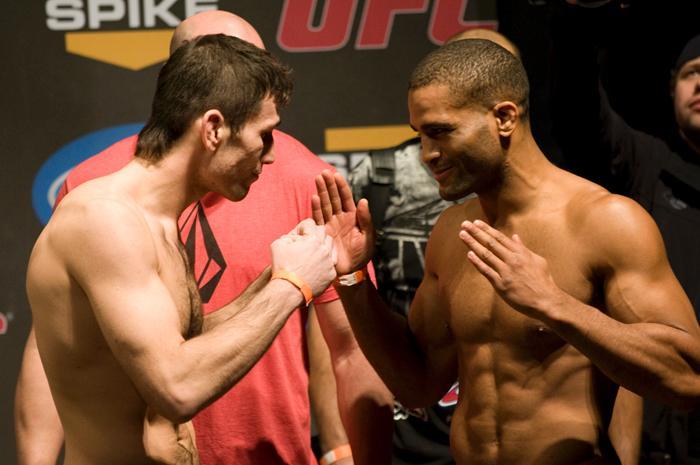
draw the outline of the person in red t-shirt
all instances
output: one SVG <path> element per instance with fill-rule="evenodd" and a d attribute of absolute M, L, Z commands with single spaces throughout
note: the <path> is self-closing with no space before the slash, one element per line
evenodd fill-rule
<path fill-rule="evenodd" d="M 265 168 L 242 202 L 231 202 L 216 194 L 209 194 L 185 210 L 179 221 L 180 236 L 192 264 L 206 314 L 219 308 L 241 293 L 260 273 L 270 261 L 269 244 L 304 219 L 310 217 L 311 195 L 315 192 L 313 177 L 328 166 L 293 137 L 274 130 L 276 161 Z M 315 464 L 310 445 L 309 376 L 304 329 L 310 314 L 301 309 L 291 316 L 264 356 L 233 389 L 194 418 L 200 456 L 202 464 Z M 315 309 L 324 334 L 333 348 L 341 413 L 347 425 L 356 463 L 365 463 L 371 457 L 373 461 L 390 456 L 391 433 L 390 396 L 357 348 L 336 293 L 332 287 L 315 300 Z M 184 21 L 175 31 L 171 50 L 186 40 L 207 33 L 221 32 L 240 37 L 262 48 L 263 42 L 249 23 L 230 13 L 218 11 L 201 13 Z M 128 163 L 134 157 L 137 137 L 133 136 L 116 143 L 101 153 L 83 162 L 70 173 L 59 193 L 57 204 L 70 191 L 84 182 L 114 172 Z M 29 413 L 30 406 L 41 406 L 42 417 L 55 410 L 50 400 L 40 394 L 45 381 L 31 333 L 18 386 L 18 420 Z M 42 418 L 43 428 L 31 427 L 23 437 L 18 427 L 20 464 L 27 463 L 31 454 L 39 450 L 53 464 L 62 440 L 58 418 L 54 416 L 55 429 L 45 427 L 52 423 Z M 321 421 L 328 413 L 318 415 L 324 449 L 332 450 L 348 441 L 341 425 Z M 368 398 L 383 420 L 350 408 L 361 397 Z M 323 346 L 310 348 L 309 360 L 323 359 Z M 319 409 L 333 415 L 334 405 L 319 405 Z M 336 464 L 353 463 L 351 458 L 340 458 Z M 315 321 L 308 321 L 309 329 L 317 328 Z M 309 342 L 322 339 L 309 334 Z M 372 438 L 379 444 L 372 447 Z"/>

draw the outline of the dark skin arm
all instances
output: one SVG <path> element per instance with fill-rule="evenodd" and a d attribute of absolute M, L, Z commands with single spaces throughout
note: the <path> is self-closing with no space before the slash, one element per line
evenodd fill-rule
<path fill-rule="evenodd" d="M 426 254 L 426 275 L 416 294 L 408 320 L 393 312 L 383 301 L 372 284 L 367 280 L 355 286 L 337 288 L 356 338 L 365 355 L 387 386 L 405 406 L 420 407 L 434 403 L 446 392 L 456 378 L 456 352 L 453 339 L 445 329 L 444 321 L 435 317 L 441 314 L 434 308 L 440 304 L 435 297 L 437 292 L 437 279 L 432 270 L 431 246 L 429 242 Z M 312 207 L 315 222 L 326 225 L 326 233 L 333 238 L 337 257 L 336 270 L 339 275 L 346 274 L 365 267 L 373 253 L 374 233 L 367 201 L 362 199 L 356 207 L 350 189 L 342 176 L 325 171 L 315 180 L 319 195 L 314 197 Z"/>

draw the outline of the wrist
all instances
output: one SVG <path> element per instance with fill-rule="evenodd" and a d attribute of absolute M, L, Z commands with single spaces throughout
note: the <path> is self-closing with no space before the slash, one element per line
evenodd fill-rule
<path fill-rule="evenodd" d="M 271 281 L 277 279 L 285 281 L 293 285 L 302 295 L 305 305 L 308 306 L 311 302 L 313 298 L 313 294 L 311 288 L 302 279 L 292 272 L 281 269 L 273 271 L 270 279 Z"/>
<path fill-rule="evenodd" d="M 557 286 L 554 291 L 537 307 L 539 307 L 537 311 L 542 315 L 541 319 L 551 323 L 561 322 L 565 320 L 567 312 L 572 307 L 572 297 Z"/>
<path fill-rule="evenodd" d="M 343 444 L 327 452 L 323 455 L 319 461 L 319 465 L 331 465 L 341 460 L 352 456 L 352 451 L 349 444 Z"/>
<path fill-rule="evenodd" d="M 345 275 L 338 276 L 333 282 L 333 287 L 351 287 L 361 283 L 369 278 L 369 276 L 366 266 L 364 268 Z"/>

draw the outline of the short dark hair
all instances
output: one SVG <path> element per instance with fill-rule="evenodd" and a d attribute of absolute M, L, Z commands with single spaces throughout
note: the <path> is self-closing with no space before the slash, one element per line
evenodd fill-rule
<path fill-rule="evenodd" d="M 292 88 L 291 70 L 281 63 L 268 52 L 235 37 L 216 34 L 202 36 L 184 44 L 175 51 L 159 72 L 150 118 L 139 134 L 135 156 L 154 161 L 161 159 L 178 139 L 184 134 L 193 121 L 209 109 L 218 109 L 233 132 L 237 133 L 246 122 L 260 111 L 262 100 L 270 95 L 278 107 L 288 104 Z"/>
<path fill-rule="evenodd" d="M 529 104 L 529 85 L 527 76 L 521 61 L 502 47 L 490 40 L 478 39 L 464 39 L 446 44 L 427 55 L 416 67 L 409 82 L 409 91 L 433 84 L 447 85 L 454 97 L 454 104 L 457 108 L 474 104 L 481 105 L 486 108 L 491 108 L 499 102 L 507 100 L 512 101 L 522 108 L 521 118 L 528 120 Z"/>

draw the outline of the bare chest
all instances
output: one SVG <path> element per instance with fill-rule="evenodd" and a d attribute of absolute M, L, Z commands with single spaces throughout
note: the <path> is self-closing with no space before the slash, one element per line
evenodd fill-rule
<path fill-rule="evenodd" d="M 187 338 L 200 334 L 202 326 L 202 306 L 197 284 L 194 278 L 191 267 L 188 262 L 187 255 L 181 243 L 164 242 L 160 248 L 159 255 L 160 268 L 159 273 L 175 304 L 181 324 L 181 333 Z"/>
<path fill-rule="evenodd" d="M 564 345 L 564 341 L 540 321 L 526 316 L 515 310 L 498 295 L 490 283 L 467 259 L 468 248 L 458 239 L 450 240 L 450 255 L 442 257 L 438 280 L 439 295 L 448 325 L 460 345 L 477 345 L 499 342 L 529 354 L 540 360 Z M 565 230 L 554 225 L 543 228 L 533 226 L 528 228 L 519 228 L 518 233 L 531 251 L 547 259 L 550 272 L 559 287 L 580 301 L 592 304 L 595 299 L 596 289 L 587 266 L 585 248 L 575 242 Z M 513 232 L 505 230 L 506 235 Z"/>

